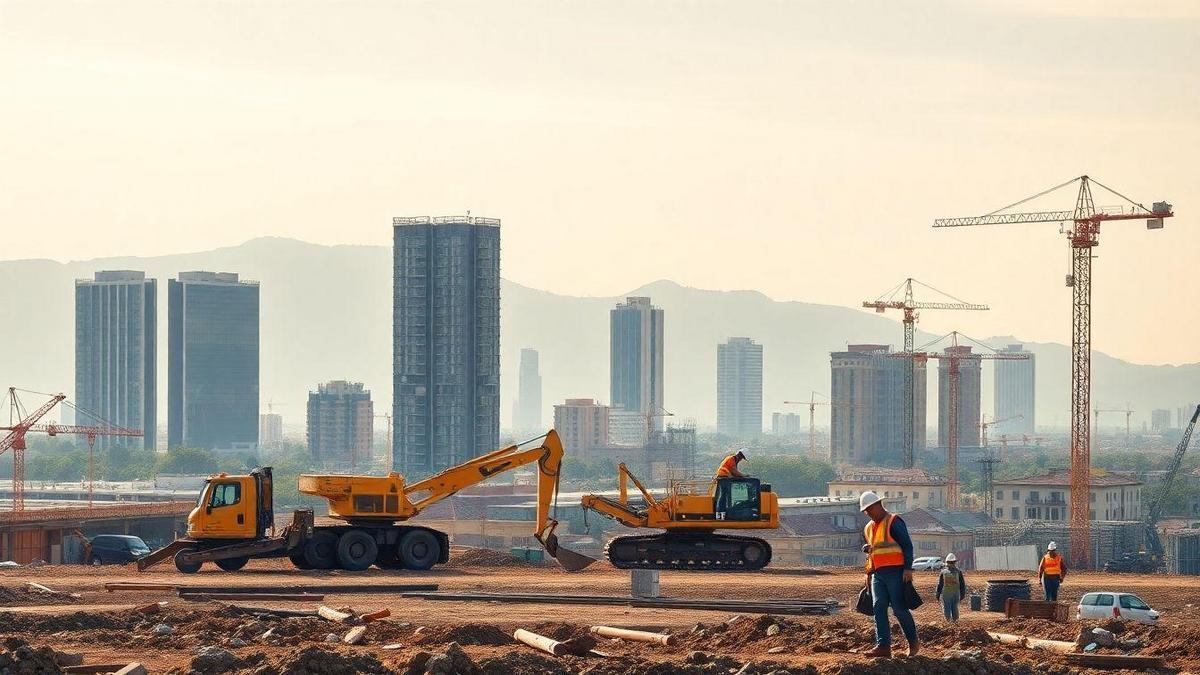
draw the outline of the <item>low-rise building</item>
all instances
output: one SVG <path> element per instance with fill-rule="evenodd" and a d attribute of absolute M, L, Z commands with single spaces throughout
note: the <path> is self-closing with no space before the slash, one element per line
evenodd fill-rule
<path fill-rule="evenodd" d="M 872 491 L 886 499 L 893 498 L 904 499 L 908 509 L 929 508 L 943 508 L 946 504 L 946 493 L 947 481 L 944 477 L 929 473 L 921 469 L 911 469 L 862 468 L 845 471 L 828 484 L 828 496 L 833 497 L 857 497 L 867 491 Z"/>
<path fill-rule="evenodd" d="M 903 517 L 914 545 L 914 557 L 938 556 L 943 558 L 953 552 L 958 559 L 962 568 L 973 568 L 974 530 L 991 524 L 989 518 L 981 512 L 969 511 L 953 511 L 931 508 L 920 508 L 905 513 Z"/>
<path fill-rule="evenodd" d="M 554 406 L 554 428 L 559 434 L 566 452 L 570 454 L 585 453 L 594 448 L 609 446 L 609 407 L 589 398 L 571 398 L 562 403 Z"/>
<path fill-rule="evenodd" d="M 995 519 L 1001 521 L 1041 520 L 1055 522 L 1068 522 L 1070 517 L 1070 469 L 1061 468 L 1043 474 L 995 482 Z M 1143 481 L 1121 473 L 1093 470 L 1090 478 L 1089 519 L 1095 521 L 1125 521 L 1138 520 L 1144 517 L 1141 504 Z"/>

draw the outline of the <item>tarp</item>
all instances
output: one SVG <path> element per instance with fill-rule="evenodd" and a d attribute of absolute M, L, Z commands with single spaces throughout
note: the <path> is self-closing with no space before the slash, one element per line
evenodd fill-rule
<path fill-rule="evenodd" d="M 1023 545 L 1021 546 L 1006 546 L 978 547 L 974 548 L 975 562 L 975 570 L 1022 570 L 1037 571 L 1039 560 L 1037 547 L 1033 545 Z"/>

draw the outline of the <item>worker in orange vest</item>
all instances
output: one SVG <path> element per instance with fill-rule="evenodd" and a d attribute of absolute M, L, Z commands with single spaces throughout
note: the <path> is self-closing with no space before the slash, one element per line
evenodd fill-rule
<path fill-rule="evenodd" d="M 860 497 L 860 510 L 871 518 L 864 528 L 865 543 L 863 550 L 868 554 L 867 571 L 867 583 L 871 591 L 876 629 L 876 645 L 865 656 L 876 658 L 890 658 L 892 654 L 891 645 L 891 629 L 887 611 L 890 606 L 907 640 L 909 657 L 918 655 L 919 645 L 915 621 L 906 601 L 904 589 L 912 580 L 913 545 L 904 521 L 898 515 L 887 512 L 876 492 L 866 491 Z"/>
<path fill-rule="evenodd" d="M 728 481 L 723 479 L 746 477 L 738 468 L 738 463 L 746 458 L 744 450 L 740 450 L 736 453 L 726 456 L 719 465 L 715 476 L 716 484 L 716 489 L 714 507 L 717 519 L 723 519 L 723 515 L 730 507 L 730 500 L 731 492 Z"/>
<path fill-rule="evenodd" d="M 1057 602 L 1058 593 L 1061 582 L 1065 576 L 1065 564 L 1062 558 L 1057 552 L 1056 542 L 1051 541 L 1047 547 L 1047 551 L 1040 562 L 1038 572 L 1046 602 Z"/>

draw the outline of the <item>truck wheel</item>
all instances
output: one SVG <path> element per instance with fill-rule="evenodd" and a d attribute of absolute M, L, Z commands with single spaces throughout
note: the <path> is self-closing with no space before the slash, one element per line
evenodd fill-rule
<path fill-rule="evenodd" d="M 175 554 L 174 559 L 175 566 L 179 572 L 189 574 L 198 572 L 203 564 L 199 562 L 186 562 L 182 556 L 195 552 L 190 549 L 182 549 Z"/>
<path fill-rule="evenodd" d="M 235 572 L 243 568 L 248 563 L 249 557 L 247 556 L 240 556 L 242 557 L 229 558 L 216 561 L 216 565 L 221 569 L 228 572 Z"/>
<path fill-rule="evenodd" d="M 288 557 L 294 567 L 301 570 L 309 570 L 313 568 L 307 561 L 305 557 L 304 551 L 301 549 L 288 554 Z"/>
<path fill-rule="evenodd" d="M 361 530 L 351 530 L 341 535 L 337 544 L 337 559 L 343 569 L 354 571 L 365 570 L 375 563 L 378 555 L 378 548 L 374 538 L 368 533 Z"/>
<path fill-rule="evenodd" d="M 401 537 L 398 547 L 399 558 L 407 569 L 414 570 L 428 570 L 439 560 L 441 552 L 438 540 L 431 532 L 421 529 L 416 529 L 410 531 Z"/>
<path fill-rule="evenodd" d="M 337 535 L 327 530 L 317 530 L 306 543 L 304 549 L 304 558 L 312 569 L 333 569 L 337 564 Z"/>

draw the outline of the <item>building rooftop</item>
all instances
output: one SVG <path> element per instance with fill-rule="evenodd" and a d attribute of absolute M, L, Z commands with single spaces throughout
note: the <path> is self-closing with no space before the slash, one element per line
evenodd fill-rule
<path fill-rule="evenodd" d="M 780 526 L 786 533 L 796 536 L 806 536 L 840 534 L 859 534 L 862 528 L 839 525 L 835 516 L 828 514 L 798 514 L 794 515 L 780 515 Z"/>
<path fill-rule="evenodd" d="M 980 512 L 966 511 L 950 511 L 942 509 L 926 508 L 919 508 L 900 515 L 911 532 L 926 533 L 942 532 L 947 533 L 964 533 L 971 532 L 980 527 L 990 525 L 991 521 L 986 514 Z"/>
<path fill-rule="evenodd" d="M 921 485 L 945 485 L 947 481 L 944 477 L 926 472 L 922 469 L 859 468 L 845 471 L 829 484 L 859 484 L 863 485 L 886 484 Z"/>
<path fill-rule="evenodd" d="M 1040 485 L 1069 488 L 1071 471 L 1065 468 L 1055 468 L 1044 474 L 1033 475 L 1021 478 L 994 481 L 996 485 Z M 1108 472 L 1101 469 L 1093 469 L 1089 484 L 1094 487 L 1136 486 L 1143 485 L 1143 481 L 1128 475 L 1112 472 Z"/>

